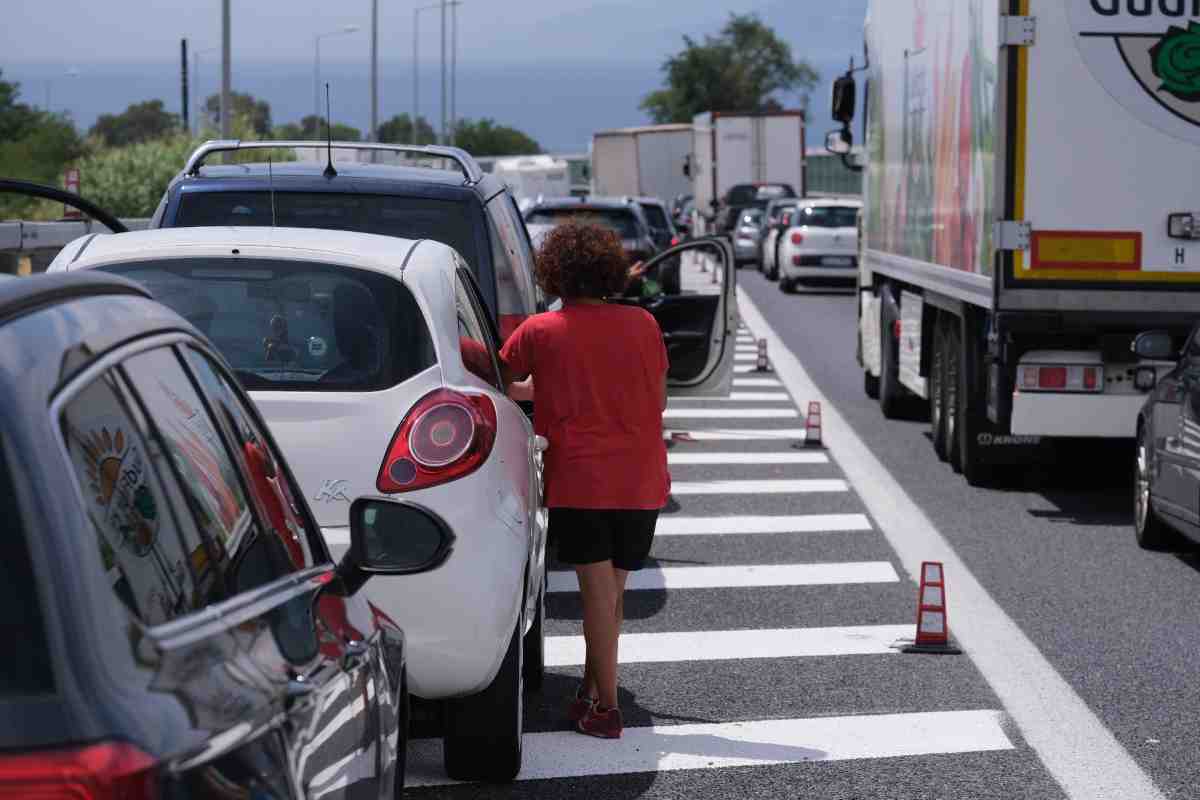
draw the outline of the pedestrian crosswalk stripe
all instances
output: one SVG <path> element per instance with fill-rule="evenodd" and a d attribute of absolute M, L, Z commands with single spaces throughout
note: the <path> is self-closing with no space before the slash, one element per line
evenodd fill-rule
<path fill-rule="evenodd" d="M 711 494 L 754 494 L 799 494 L 829 492 L 848 492 L 848 485 L 844 479 L 795 479 L 793 480 L 724 480 L 693 482 L 672 481 L 671 494 L 677 496 Z"/>
<path fill-rule="evenodd" d="M 735 356 L 735 363 L 755 363 L 757 360 L 757 355 L 736 353 Z"/>
<path fill-rule="evenodd" d="M 813 514 L 788 516 L 748 516 L 682 517 L 674 515 L 659 516 L 654 536 L 718 535 L 812 533 L 869 531 L 873 529 L 866 514 Z"/>
<path fill-rule="evenodd" d="M 619 646 L 619 660 L 621 664 L 687 662 L 854 655 L 893 654 L 900 652 L 891 646 L 900 638 L 913 636 L 915 624 L 904 625 L 717 631 L 703 631 L 621 634 Z M 545 664 L 550 667 L 584 665 L 585 641 L 584 636 L 552 636 L 545 639 Z"/>
<path fill-rule="evenodd" d="M 525 734 L 520 781 L 623 774 L 770 766 L 821 761 L 846 761 L 1003 751 L 1015 749 L 1004 729 L 1000 710 L 967 710 L 668 725 L 625 728 L 620 740 L 600 740 L 565 731 Z M 411 743 L 407 777 L 409 786 L 451 785 L 442 769 L 441 739 L 420 739 Z"/>
<path fill-rule="evenodd" d="M 738 363 L 734 365 L 734 374 L 744 374 L 751 373 L 756 371 L 756 365 L 752 363 L 748 364 Z"/>
<path fill-rule="evenodd" d="M 720 588 L 744 588 L 889 583 L 899 582 L 899 578 L 890 561 L 874 562 L 847 562 L 738 566 L 673 567 L 649 568 L 630 573 L 626 588 L 633 591 Z M 547 592 L 555 593 L 578 592 L 577 575 L 572 571 L 553 571 L 548 574 Z"/>
<path fill-rule="evenodd" d="M 670 403 L 674 404 L 690 402 L 776 402 L 791 403 L 791 396 L 784 392 L 744 392 L 734 391 L 725 397 L 705 398 L 701 397 L 687 398 L 671 398 Z"/>
<path fill-rule="evenodd" d="M 706 419 L 732 418 L 761 419 L 794 418 L 799 416 L 799 412 L 793 408 L 766 409 L 760 408 L 739 408 L 735 409 L 725 408 L 668 408 L 663 414 L 663 418 L 683 418 Z"/>
<path fill-rule="evenodd" d="M 782 383 L 778 380 L 774 378 L 736 378 L 733 382 L 734 388 L 749 387 L 781 387 Z"/>
<path fill-rule="evenodd" d="M 718 465 L 733 464 L 743 465 L 816 464 L 828 464 L 830 459 L 824 453 L 816 451 L 794 451 L 781 453 L 746 453 L 742 452 L 724 453 L 668 453 L 668 463 L 679 465 Z"/>
<path fill-rule="evenodd" d="M 795 440 L 804 441 L 807 435 L 804 428 L 798 429 L 738 429 L 686 430 L 664 429 L 664 438 L 682 442 L 769 440 Z"/>

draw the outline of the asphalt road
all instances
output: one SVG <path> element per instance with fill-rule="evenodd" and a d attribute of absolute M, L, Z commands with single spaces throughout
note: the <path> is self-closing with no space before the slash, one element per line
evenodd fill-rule
<path fill-rule="evenodd" d="M 419 786 L 442 781 L 437 741 L 415 741 L 409 748 L 410 795 L 419 798 L 798 798 L 1059 798 L 1065 796 L 1011 720 L 969 656 L 905 656 L 886 646 L 914 626 L 916 587 L 851 485 L 837 486 L 845 475 L 827 451 L 780 432 L 803 427 L 796 400 L 786 395 L 767 400 L 672 401 L 666 427 L 685 432 L 743 431 L 734 439 L 692 441 L 686 434 L 669 442 L 675 491 L 660 524 L 647 573 L 661 576 L 668 588 L 628 592 L 622 662 L 620 686 L 627 732 L 620 742 L 590 740 L 572 733 L 562 714 L 583 671 L 568 658 L 550 669 L 544 690 L 527 695 L 525 765 L 520 781 L 510 786 Z M 795 336 L 799 354 L 813 341 L 828 349 L 841 344 L 810 317 L 793 314 L 806 300 L 781 296 L 771 321 Z M 577 593 L 562 590 L 548 597 L 548 632 L 552 652 L 580 633 L 581 609 Z M 769 376 L 739 374 L 735 391 L 778 395 L 786 391 Z M 793 414 L 790 418 L 744 418 L 737 415 L 765 408 Z M 695 411 L 729 413 L 728 417 L 687 416 Z M 907 459 L 923 460 L 923 451 L 908 447 Z M 790 650 L 811 641 L 813 652 Z M 821 482 L 778 485 L 770 481 Z"/>
<path fill-rule="evenodd" d="M 1132 531 L 1132 445 L 1059 452 L 1053 462 L 1013 471 L 1000 488 L 972 489 L 933 454 L 926 420 L 886 421 L 862 390 L 862 375 L 854 360 L 856 303 L 852 293 L 821 292 L 787 296 L 753 270 L 741 270 L 738 281 L 815 382 L 875 455 L 954 547 L 973 574 L 1168 798 L 1200 798 L 1197 764 L 1200 742 L 1196 708 L 1200 622 L 1200 555 L 1148 553 L 1137 548 Z M 961 616 L 952 617 L 956 630 L 972 623 Z M 1043 796 L 1031 791 L 1020 796 Z"/>

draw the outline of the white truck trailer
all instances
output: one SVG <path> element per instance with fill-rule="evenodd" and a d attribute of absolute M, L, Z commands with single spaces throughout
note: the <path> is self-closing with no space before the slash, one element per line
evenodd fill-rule
<path fill-rule="evenodd" d="M 1200 198 L 1195 171 L 1200 155 L 1200 79 L 1194 65 L 1200 3 L 1144 0 L 871 0 L 866 23 L 865 172 L 859 286 L 859 351 L 867 391 L 890 417 L 913 395 L 929 402 L 934 447 L 973 483 L 988 480 L 991 465 L 1039 458 L 1036 446 L 1057 437 L 1134 438 L 1139 409 L 1165 367 L 1137 362 L 1130 345 L 1139 330 L 1168 329 L 1183 336 L 1200 317 Z M 853 92 L 835 90 L 834 117 L 847 125 L 830 137 L 831 149 L 844 150 L 852 141 Z"/>
<path fill-rule="evenodd" d="M 539 196 L 565 197 L 571 195 L 571 184 L 569 174 L 569 167 L 566 161 L 549 155 L 532 155 L 497 159 L 492 173 L 508 185 L 518 201 L 535 199 Z"/>
<path fill-rule="evenodd" d="M 692 147 L 691 126 L 686 124 L 669 124 L 599 131 L 592 136 L 592 193 L 601 196 L 631 196 L 654 197 L 668 204 L 676 197 L 691 192 L 690 180 L 685 174 L 685 163 Z"/>
<path fill-rule="evenodd" d="M 696 208 L 705 214 L 715 214 L 721 201 L 731 187 L 739 184 L 762 183 L 788 183 L 801 198 L 806 194 L 805 165 L 805 121 L 803 112 L 792 110 L 755 114 L 707 112 L 695 116 L 692 127 L 693 138 L 688 166 Z"/>

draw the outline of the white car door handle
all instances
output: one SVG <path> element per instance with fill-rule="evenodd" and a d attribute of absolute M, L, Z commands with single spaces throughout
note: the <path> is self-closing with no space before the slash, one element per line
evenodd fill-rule
<path fill-rule="evenodd" d="M 549 442 L 547 438 L 540 435 L 535 435 L 534 440 L 534 449 L 536 453 L 544 453 L 549 447 Z"/>

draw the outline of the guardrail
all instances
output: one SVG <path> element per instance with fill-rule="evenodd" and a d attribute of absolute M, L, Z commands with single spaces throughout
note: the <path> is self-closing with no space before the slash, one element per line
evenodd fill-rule
<path fill-rule="evenodd" d="M 92 232 L 108 232 L 107 228 L 102 224 L 87 220 L 81 221 L 30 222 L 26 221 L 10 221 L 0 222 L 0 252 L 17 253 L 56 248 L 61 248 L 75 239 Z M 149 228 L 150 218 L 121 219 L 130 230 L 144 230 Z"/>

